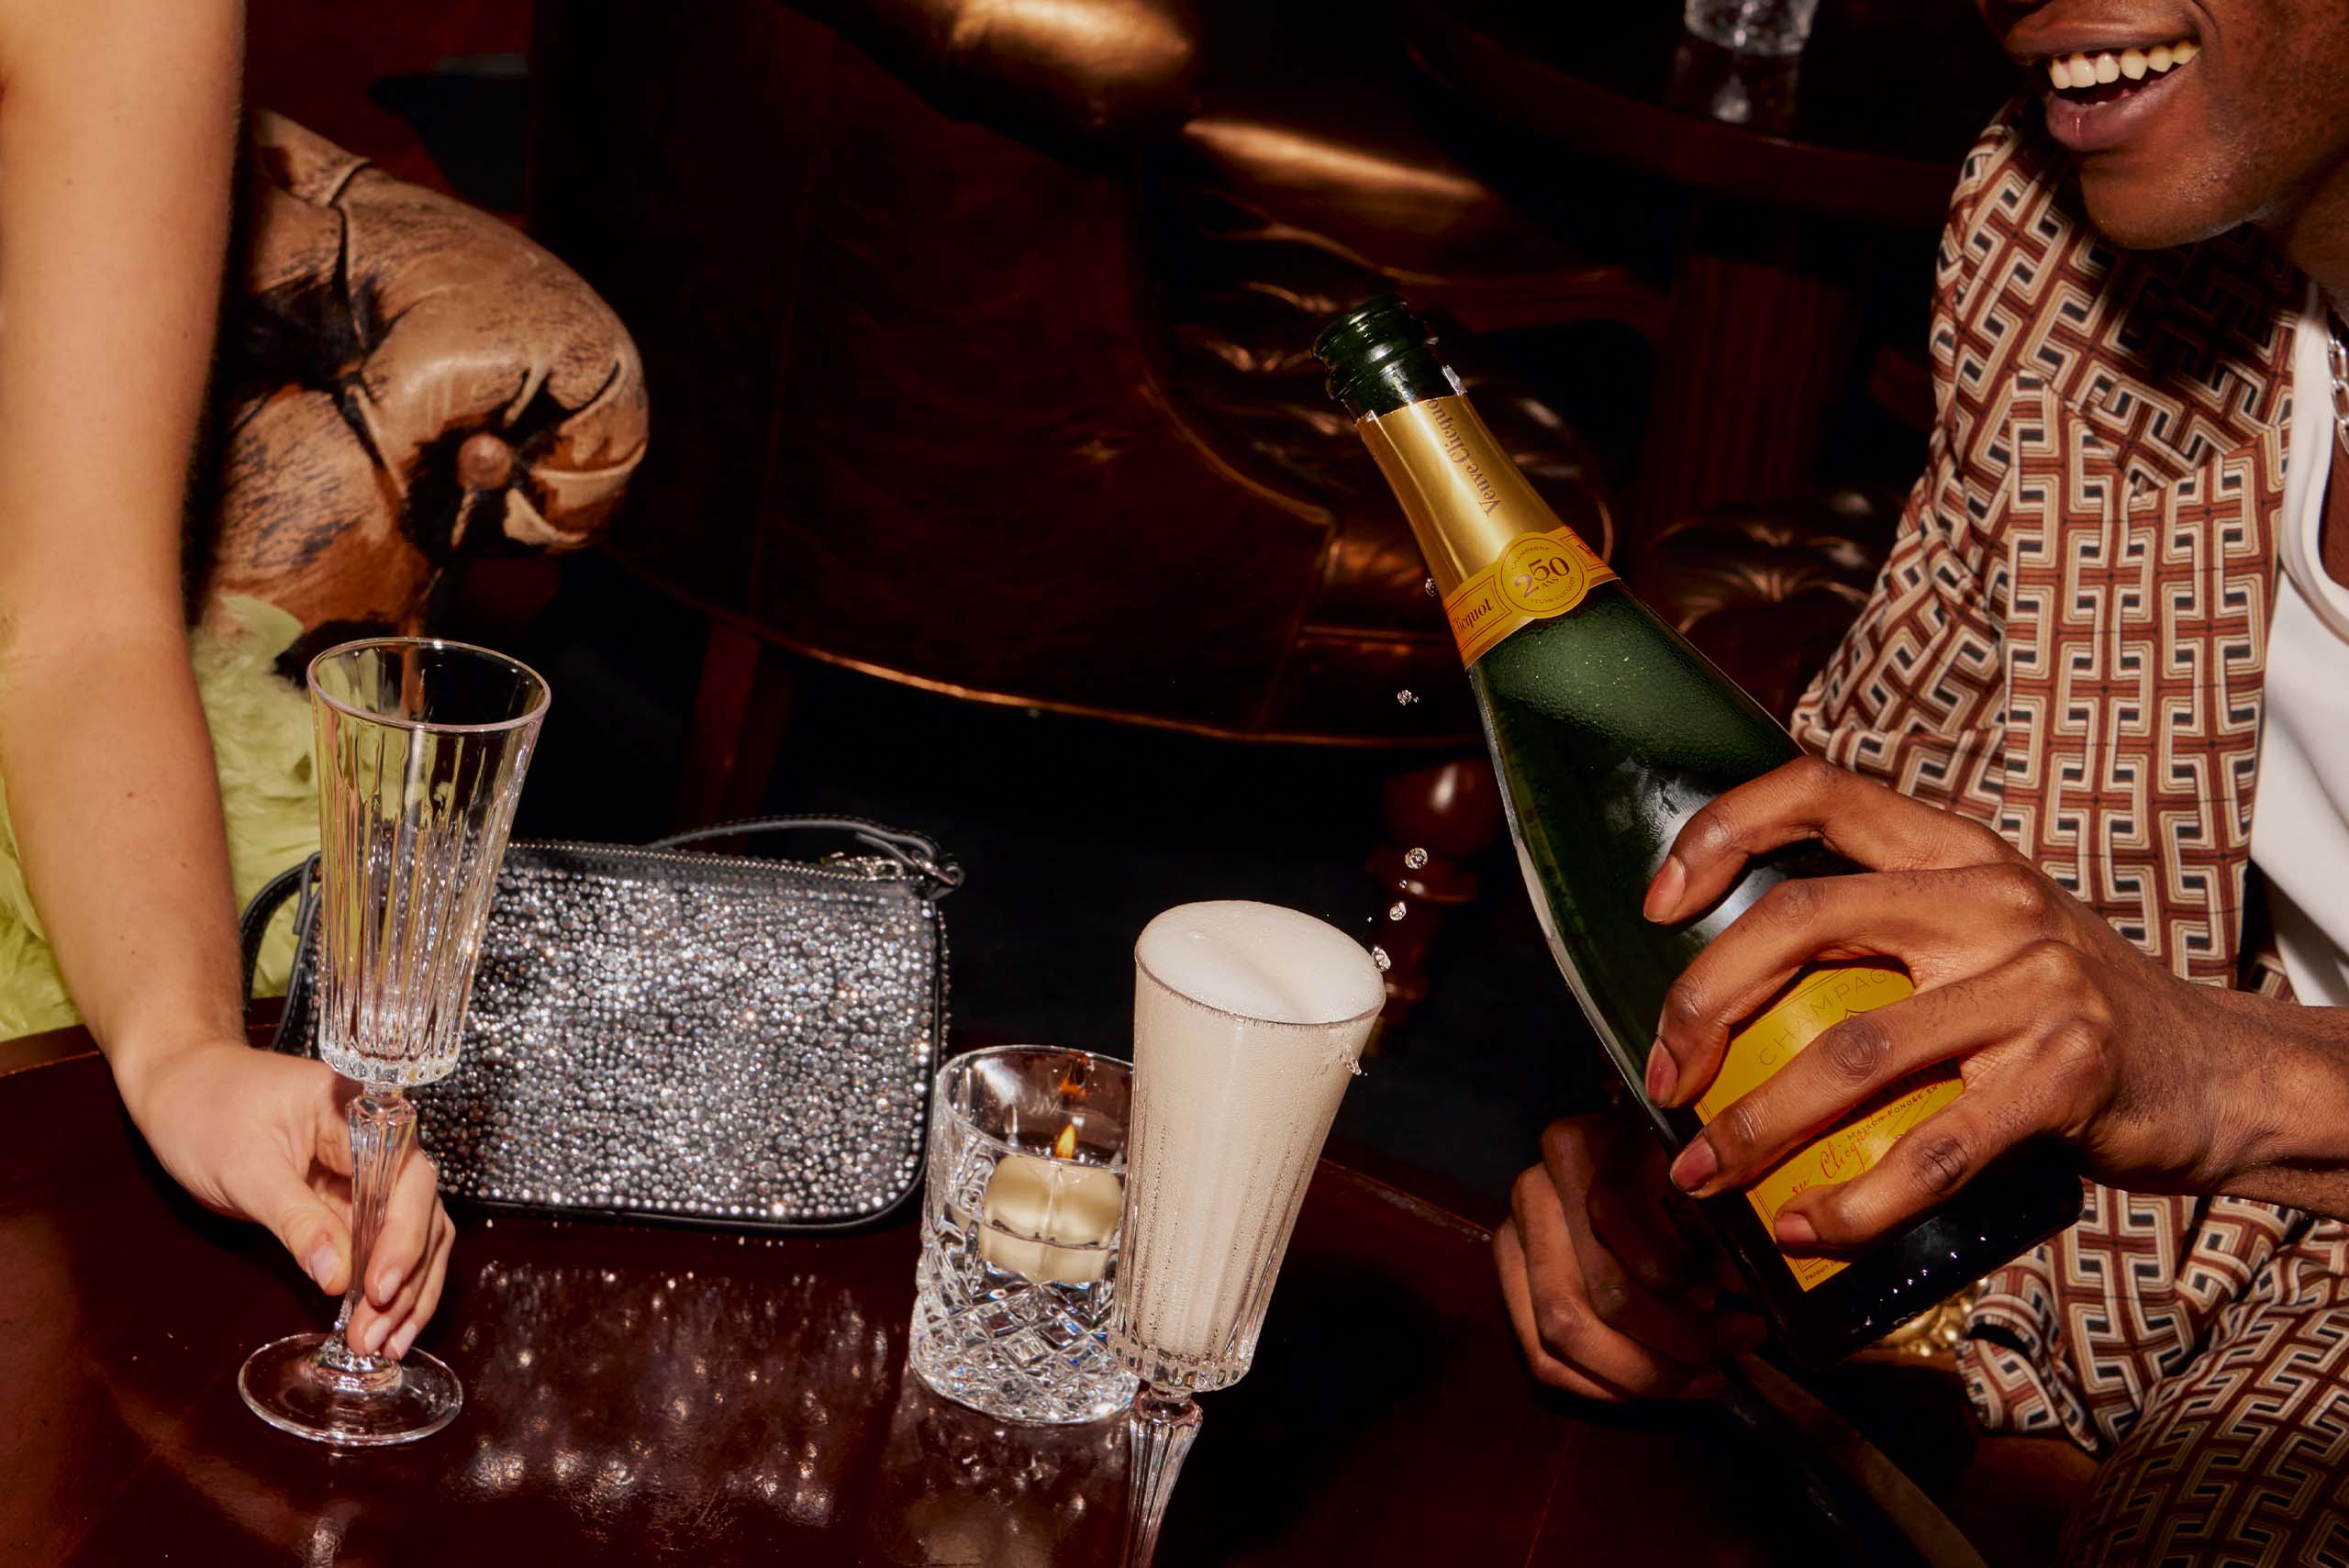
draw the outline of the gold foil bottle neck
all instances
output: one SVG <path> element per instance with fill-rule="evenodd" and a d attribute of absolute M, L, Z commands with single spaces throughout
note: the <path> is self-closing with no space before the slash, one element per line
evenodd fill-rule
<path fill-rule="evenodd" d="M 1535 492 L 1463 395 L 1425 399 L 1358 421 L 1358 430 L 1405 510 L 1454 631 L 1464 663 L 1471 664 L 1521 626 L 1571 611 L 1595 585 L 1616 575 Z"/>

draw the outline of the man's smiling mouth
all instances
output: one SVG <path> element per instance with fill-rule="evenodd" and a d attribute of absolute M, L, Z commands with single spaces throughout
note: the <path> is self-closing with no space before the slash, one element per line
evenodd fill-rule
<path fill-rule="evenodd" d="M 2190 37 L 2143 48 L 2132 47 L 2117 50 L 2078 51 L 2050 57 L 2043 61 L 2052 86 L 2065 97 L 2079 103 L 2095 103 L 2122 96 L 2142 83 L 2161 77 L 2191 62 L 2199 53 L 2199 44 Z"/>

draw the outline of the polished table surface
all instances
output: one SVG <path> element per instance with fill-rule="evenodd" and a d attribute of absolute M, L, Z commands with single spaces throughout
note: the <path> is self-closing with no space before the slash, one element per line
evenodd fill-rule
<path fill-rule="evenodd" d="M 1024 1564 L 1114 1562 L 1123 1499 L 1122 1427 L 1009 1429 L 932 1397 L 903 1368 L 917 1234 L 911 1222 L 828 1240 L 762 1240 L 693 1231 L 463 1215 L 449 1292 L 425 1343 L 459 1371 L 468 1399 L 448 1430 L 406 1448 L 339 1453 L 277 1434 L 247 1413 L 233 1383 L 242 1355 L 265 1340 L 320 1323 L 326 1305 L 264 1234 L 195 1209 L 150 1161 L 84 1041 L 12 1072 L 0 1052 L 0 1563 L 386 1564 L 729 1562 Z M 1720 1412 L 1609 1417 L 1543 1398 L 1524 1375 L 1496 1302 L 1483 1229 L 1364 1176 L 1325 1162 L 1312 1185 L 1251 1377 L 1204 1402 L 1207 1425 L 1176 1495 L 1159 1561 L 1166 1564 L 1322 1562 L 1831 1563 L 1865 1555 L 1829 1529 L 1766 1443 Z"/>

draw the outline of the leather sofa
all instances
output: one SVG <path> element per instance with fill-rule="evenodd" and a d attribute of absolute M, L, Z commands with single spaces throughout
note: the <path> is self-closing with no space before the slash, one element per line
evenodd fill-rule
<path fill-rule="evenodd" d="M 1243 737 L 1352 742 L 1463 741 L 1475 734 L 1452 652 L 1404 526 L 1359 445 L 1322 394 L 1308 345 L 1324 314 L 1385 286 L 1469 325 L 1512 312 L 1653 315 L 1653 295 L 1621 270 L 1585 265 L 1380 103 L 1352 117 L 1383 122 L 1383 138 L 1354 141 L 1299 100 L 1263 115 L 1207 59 L 1202 17 L 1176 0 L 1105 0 L 1078 6 L 915 2 L 796 11 L 767 0 L 711 0 L 647 34 L 619 0 L 555 0 L 539 13 L 532 226 L 626 315 L 644 342 L 667 430 L 611 543 L 625 560 L 733 628 L 801 652 L 970 696 Z M 1565 420 L 1460 338 L 1486 410 L 1565 516 L 1602 540 L 1614 524 L 1590 454 Z"/>
<path fill-rule="evenodd" d="M 1652 551 L 1628 540 L 1587 441 L 1520 365 L 1561 328 L 1600 321 L 1637 350 L 1661 335 L 1664 302 L 1635 269 L 1586 256 L 1453 154 L 1442 125 L 1418 108 L 1403 49 L 1375 8 L 1167 0 L 888 0 L 885 4 L 710 0 L 648 32 L 621 0 L 547 0 L 536 33 L 532 231 L 570 258 L 638 328 L 664 400 L 665 433 L 610 544 L 629 562 L 714 620 L 683 817 L 700 818 L 754 803 L 780 728 L 778 679 L 760 649 L 780 648 L 966 696 L 1252 739 L 1461 746 L 1476 734 L 1454 655 L 1398 511 L 1321 386 L 1307 347 L 1323 316 L 1372 292 L 1397 287 L 1440 320 L 1486 414 L 1563 516 L 1630 564 L 1635 584 L 1720 651 L 1757 651 L 1765 700 L 1790 699 L 1789 653 L 1832 639 L 1850 595 L 1814 590 L 1864 571 L 1850 536 L 1731 517 L 1680 529 Z M 1704 557 L 1696 541 L 1735 537 L 1739 564 Z M 1775 637 L 1765 606 L 1784 603 L 1797 637 Z"/>

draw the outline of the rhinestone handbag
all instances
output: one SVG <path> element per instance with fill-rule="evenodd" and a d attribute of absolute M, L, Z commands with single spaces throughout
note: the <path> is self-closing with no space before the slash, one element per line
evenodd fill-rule
<path fill-rule="evenodd" d="M 962 882 L 962 871 L 925 838 L 852 818 L 772 817 L 705 828 L 640 847 L 518 840 L 507 847 L 484 935 L 456 1070 L 413 1093 L 444 1193 L 487 1207 L 775 1232 L 830 1231 L 872 1222 L 917 1194 L 922 1178 L 931 1075 L 942 1054 L 947 1018 L 947 940 L 938 902 Z M 247 994 L 262 935 L 278 908 L 295 899 L 296 958 L 273 1049 L 315 1055 L 317 857 L 261 889 L 242 917 Z M 683 849 L 699 840 L 785 832 L 849 834 L 857 849 L 812 861 L 724 856 Z"/>

